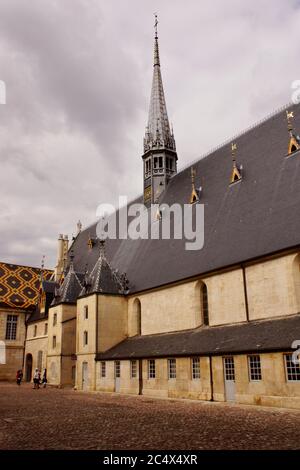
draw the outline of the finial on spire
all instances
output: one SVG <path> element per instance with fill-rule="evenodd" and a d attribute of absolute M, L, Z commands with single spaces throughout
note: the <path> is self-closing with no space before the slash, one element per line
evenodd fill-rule
<path fill-rule="evenodd" d="M 294 113 L 293 111 L 289 112 L 290 111 L 286 110 L 286 114 L 288 125 L 288 129 L 290 133 L 292 132 L 293 128 L 291 121 L 294 117 Z"/>
<path fill-rule="evenodd" d="M 236 158 L 237 144 L 235 143 L 231 143 L 231 152 L 233 164 L 233 170 L 232 168 L 231 178 L 230 182 L 231 184 L 237 181 L 241 180 L 242 176 L 241 169 L 242 171 L 242 166 L 240 166 L 238 167 L 236 163 Z"/>
<path fill-rule="evenodd" d="M 154 25 L 155 33 L 155 39 L 159 38 L 158 37 L 158 27 L 157 29 L 158 23 L 158 17 L 157 13 L 154 13 L 155 21 Z"/>
<path fill-rule="evenodd" d="M 79 234 L 81 232 L 82 228 L 82 224 L 80 220 L 78 220 L 77 225 L 77 234 Z"/>
<path fill-rule="evenodd" d="M 235 164 L 236 160 L 235 153 L 237 149 L 237 145 L 236 143 L 232 143 L 231 146 L 232 159 Z"/>
<path fill-rule="evenodd" d="M 199 201 L 202 188 L 198 188 L 200 189 L 198 191 L 195 187 L 195 181 L 196 171 L 192 166 L 191 168 L 191 181 L 192 189 L 190 199 L 190 204 L 194 204 L 194 203 Z"/>

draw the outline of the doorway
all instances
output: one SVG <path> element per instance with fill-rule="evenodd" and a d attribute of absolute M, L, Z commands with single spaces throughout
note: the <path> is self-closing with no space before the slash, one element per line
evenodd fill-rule
<path fill-rule="evenodd" d="M 87 362 L 83 362 L 82 365 L 82 390 L 87 390 L 88 388 L 88 364 Z"/>
<path fill-rule="evenodd" d="M 115 369 L 115 392 L 119 393 L 120 391 L 120 361 L 115 361 L 115 365 L 114 363 Z"/>
<path fill-rule="evenodd" d="M 25 368 L 25 378 L 27 382 L 31 382 L 32 374 L 32 364 L 33 360 L 32 357 L 32 353 L 31 355 L 30 353 L 26 355 Z"/>
<path fill-rule="evenodd" d="M 227 401 L 235 402 L 235 375 L 234 358 L 233 356 L 223 357 L 224 371 L 225 395 L 226 402 Z"/>

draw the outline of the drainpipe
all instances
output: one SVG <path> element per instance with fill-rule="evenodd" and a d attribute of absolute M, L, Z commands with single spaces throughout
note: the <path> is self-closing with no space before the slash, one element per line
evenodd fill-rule
<path fill-rule="evenodd" d="M 96 333 L 95 344 L 96 348 L 95 355 L 95 363 L 94 382 L 94 388 L 96 391 L 97 385 L 96 381 L 97 377 L 97 365 L 96 356 L 98 352 L 98 320 L 99 302 L 99 296 L 98 294 L 94 294 L 96 295 L 96 327 L 95 329 Z"/>
<path fill-rule="evenodd" d="M 26 312 L 25 315 L 25 333 L 24 344 L 22 358 L 22 368 L 24 376 L 25 376 L 25 350 L 26 346 L 27 332 L 27 321 L 29 317 L 28 315 L 28 318 Z"/>
<path fill-rule="evenodd" d="M 210 401 L 214 401 L 214 389 L 213 378 L 212 361 L 212 356 L 209 356 L 209 364 L 210 376 L 210 380 L 211 396 Z"/>
<path fill-rule="evenodd" d="M 247 283 L 246 278 L 245 265 L 243 264 L 241 264 L 241 267 L 243 275 L 243 279 L 244 295 L 245 300 L 246 318 L 247 322 L 249 322 L 249 309 L 248 300 Z"/>

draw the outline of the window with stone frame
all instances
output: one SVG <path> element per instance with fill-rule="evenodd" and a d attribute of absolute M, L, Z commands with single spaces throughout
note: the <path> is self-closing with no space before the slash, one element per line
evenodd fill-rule
<path fill-rule="evenodd" d="M 88 307 L 86 304 L 84 307 L 84 319 L 88 319 Z"/>
<path fill-rule="evenodd" d="M 121 374 L 121 366 L 120 361 L 115 361 L 115 378 L 120 378 Z"/>
<path fill-rule="evenodd" d="M 83 334 L 84 338 L 83 336 L 83 342 L 84 346 L 87 346 L 88 344 L 88 332 L 86 331 L 84 331 L 84 336 Z"/>
<path fill-rule="evenodd" d="M 153 359 L 149 360 L 148 361 L 148 379 L 152 379 L 156 378 L 156 367 L 155 360 Z"/>
<path fill-rule="evenodd" d="M 291 354 L 285 354 L 284 356 L 285 360 L 286 376 L 287 381 L 300 381 L 300 367 L 299 363 L 295 363 L 293 359 L 293 355 Z"/>
<path fill-rule="evenodd" d="M 168 359 L 168 378 L 171 379 L 176 379 L 176 359 L 172 358 L 173 359 Z"/>
<path fill-rule="evenodd" d="M 260 356 L 258 355 L 249 355 L 248 358 L 249 379 L 251 381 L 262 381 L 261 364 Z"/>
<path fill-rule="evenodd" d="M 104 361 L 102 361 L 101 364 L 100 374 L 101 378 L 105 378 L 106 376 L 106 362 Z"/>
<path fill-rule="evenodd" d="M 130 374 L 131 378 L 136 378 L 137 376 L 137 361 L 135 360 L 131 360 L 130 363 Z"/>
<path fill-rule="evenodd" d="M 18 316 L 16 315 L 7 315 L 6 328 L 6 332 L 5 339 L 8 340 L 16 340 L 17 332 L 17 328 Z"/>
<path fill-rule="evenodd" d="M 198 357 L 194 357 L 196 358 L 192 358 L 192 379 L 195 380 L 200 379 L 200 358 Z"/>

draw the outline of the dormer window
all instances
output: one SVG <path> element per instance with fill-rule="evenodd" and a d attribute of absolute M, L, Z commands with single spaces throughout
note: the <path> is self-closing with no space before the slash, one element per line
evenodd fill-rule
<path fill-rule="evenodd" d="M 290 137 L 289 143 L 288 146 L 288 152 L 287 156 L 289 156 L 296 152 L 300 150 L 300 137 L 295 135 L 293 129 L 292 123 L 291 121 L 294 117 L 294 113 L 293 111 L 289 112 L 287 109 L 286 114 L 286 116 L 288 124 L 288 129 Z"/>

